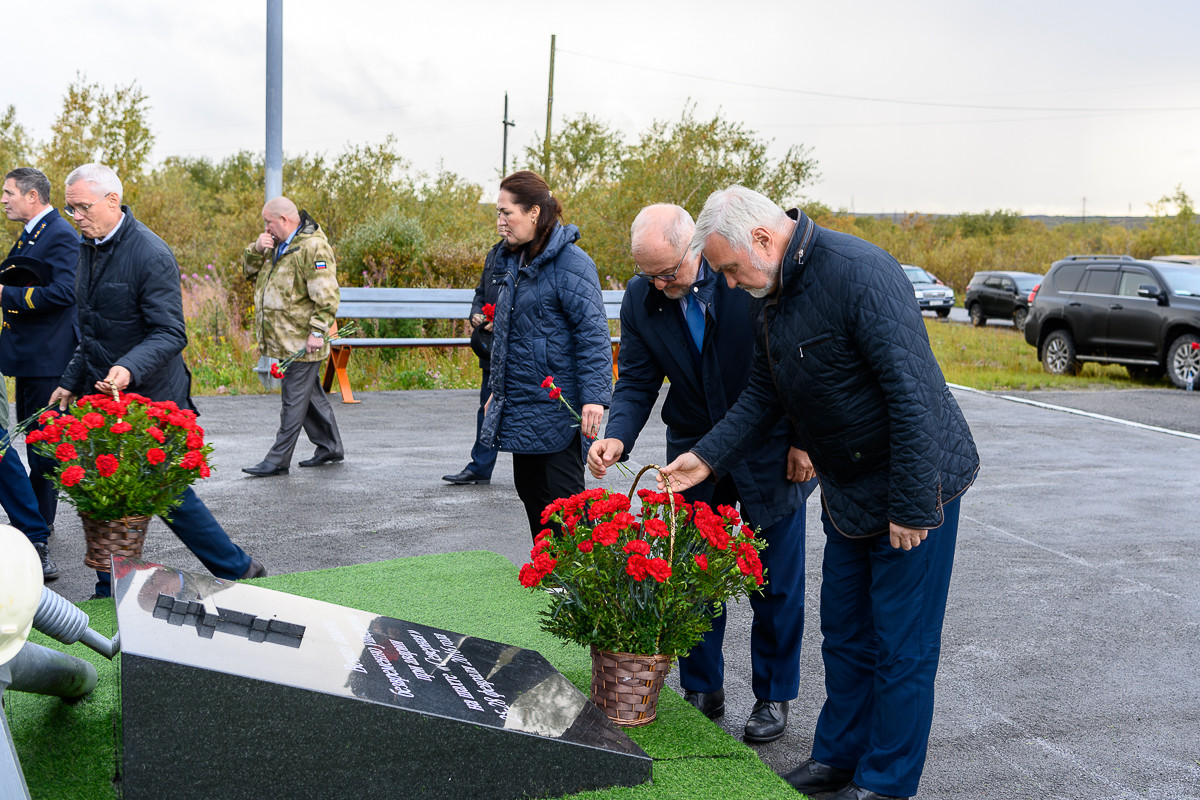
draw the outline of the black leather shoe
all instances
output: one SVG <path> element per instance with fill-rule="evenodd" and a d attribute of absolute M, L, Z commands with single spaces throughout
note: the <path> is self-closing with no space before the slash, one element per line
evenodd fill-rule
<path fill-rule="evenodd" d="M 48 545 L 45 543 L 34 543 L 34 547 L 39 557 L 41 565 L 44 583 L 54 581 L 60 576 L 56 565 L 48 556 Z"/>
<path fill-rule="evenodd" d="M 787 726 L 789 706 L 788 701 L 770 701 L 758 700 L 755 704 L 744 729 L 744 740 L 748 742 L 763 743 L 774 741 L 783 735 Z"/>
<path fill-rule="evenodd" d="M 840 769 L 819 762 L 810 758 L 792 770 L 782 776 L 792 787 L 803 793 L 810 794 L 818 792 L 828 792 L 852 785 L 853 770 Z"/>
<path fill-rule="evenodd" d="M 460 472 L 460 473 L 442 476 L 442 480 L 452 484 L 461 485 L 486 485 L 490 484 L 490 479 L 481 476 L 466 469 Z"/>
<path fill-rule="evenodd" d="M 309 459 L 303 460 L 299 462 L 299 467 L 314 467 L 323 465 L 329 463 L 338 463 L 344 461 L 344 455 L 332 454 L 327 454 L 322 456 L 315 456 Z"/>
<path fill-rule="evenodd" d="M 695 707 L 709 719 L 716 719 L 722 716 L 725 710 L 725 694 L 723 688 L 710 693 L 685 690 L 684 699 Z"/>
<path fill-rule="evenodd" d="M 875 792 L 858 786 L 852 782 L 839 790 L 831 796 L 830 800 L 911 800 L 907 797 L 883 795 Z"/>
<path fill-rule="evenodd" d="M 268 574 L 266 568 L 257 559 L 252 557 L 250 565 L 244 574 L 238 580 L 244 580 L 254 578 L 263 577 Z"/>
<path fill-rule="evenodd" d="M 255 477 L 267 477 L 289 473 L 289 467 L 278 465 L 263 461 L 254 466 L 242 469 L 242 472 Z"/>

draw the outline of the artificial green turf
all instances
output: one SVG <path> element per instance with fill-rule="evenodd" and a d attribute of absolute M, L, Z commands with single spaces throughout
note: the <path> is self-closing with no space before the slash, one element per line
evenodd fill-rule
<path fill-rule="evenodd" d="M 488 552 L 468 552 L 426 556 L 264 578 L 254 583 L 273 589 L 536 650 L 586 693 L 590 685 L 590 658 L 585 648 L 561 643 L 539 629 L 537 614 L 546 598 L 519 587 L 516 568 L 504 557 Z M 5 708 L 33 799 L 106 800 L 117 796 L 112 783 L 116 770 L 116 733 L 119 729 L 118 676 L 119 658 L 112 663 L 81 645 L 63 646 L 35 632 L 30 640 L 83 657 L 95 665 L 101 679 L 94 693 L 72 705 L 51 697 L 7 691 Z M 655 723 L 626 731 L 654 760 L 652 784 L 582 793 L 573 797 L 595 800 L 659 800 L 708 797 L 795 800 L 799 796 L 742 743 L 735 740 L 669 690 L 663 690 Z M 112 601 L 98 600 L 81 604 L 97 631 L 111 636 L 116 626 Z"/>

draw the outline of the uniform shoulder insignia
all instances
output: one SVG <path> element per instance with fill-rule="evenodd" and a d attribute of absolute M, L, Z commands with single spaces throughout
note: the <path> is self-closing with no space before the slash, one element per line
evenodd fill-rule
<path fill-rule="evenodd" d="M 322 260 L 319 260 L 314 263 L 315 269 L 325 269 L 327 266 L 326 262 Z"/>

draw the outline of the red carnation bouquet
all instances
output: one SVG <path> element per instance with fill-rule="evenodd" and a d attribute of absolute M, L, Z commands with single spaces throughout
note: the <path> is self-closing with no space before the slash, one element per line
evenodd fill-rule
<path fill-rule="evenodd" d="M 550 605 L 542 614 L 542 628 L 561 639 L 614 652 L 683 655 L 699 642 L 723 602 L 757 589 L 765 580 L 758 552 L 767 544 L 742 522 L 736 510 L 722 504 L 715 511 L 702 501 L 692 504 L 645 489 L 637 492 L 641 508 L 634 510 L 629 496 L 595 488 L 550 504 L 542 514 L 543 525 L 553 521 L 562 525 L 560 536 L 544 529 L 538 536 L 530 559 L 520 570 L 521 585 L 549 592 Z"/>
<path fill-rule="evenodd" d="M 212 447 L 204 442 L 204 430 L 197 424 L 195 411 L 181 409 L 172 401 L 152 401 L 139 395 L 126 393 L 114 398 L 99 393 L 79 398 L 64 415 L 55 410 L 43 411 L 37 421 L 45 427 L 26 433 L 27 442 L 34 443 L 38 452 L 59 462 L 56 479 L 61 492 L 79 512 L 97 520 L 114 520 L 135 516 L 166 516 L 179 502 L 185 489 L 198 479 L 210 475 L 208 460 Z"/>

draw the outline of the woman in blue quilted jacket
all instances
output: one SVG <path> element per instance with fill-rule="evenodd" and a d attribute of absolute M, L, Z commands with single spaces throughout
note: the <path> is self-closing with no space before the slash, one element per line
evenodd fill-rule
<path fill-rule="evenodd" d="M 481 439 L 513 454 L 514 481 L 534 536 L 544 528 L 540 518 L 544 508 L 556 499 L 578 493 L 584 489 L 584 461 L 588 444 L 598 433 L 603 414 L 611 399 L 612 363 L 609 334 L 597 269 L 591 258 L 574 243 L 581 237 L 576 226 L 561 224 L 562 207 L 539 174 L 521 170 L 502 180 L 497 205 L 499 231 L 506 243 L 495 260 L 492 279 L 498 287 L 491 367 L 491 389 Z M 543 385 L 549 379 L 582 418 L 580 422 Z"/>

